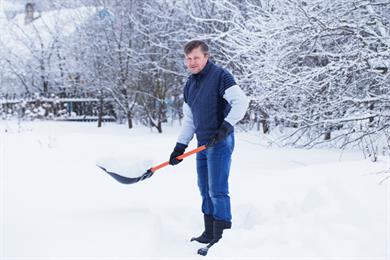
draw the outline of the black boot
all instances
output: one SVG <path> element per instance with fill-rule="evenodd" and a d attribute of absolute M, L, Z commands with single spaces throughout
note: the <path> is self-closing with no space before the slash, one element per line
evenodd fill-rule
<path fill-rule="evenodd" d="M 226 229 L 230 229 L 232 224 L 231 223 L 230 221 L 216 220 L 214 220 L 213 231 L 213 238 L 210 242 L 210 246 L 216 243 L 222 238 L 223 230 Z"/>
<path fill-rule="evenodd" d="M 223 230 L 226 229 L 230 229 L 231 227 L 231 222 L 229 221 L 214 220 L 213 231 L 213 238 L 207 246 L 198 250 L 198 254 L 203 255 L 203 256 L 207 255 L 209 248 L 210 248 L 215 244 L 222 238 Z"/>
<path fill-rule="evenodd" d="M 198 237 L 194 237 L 189 241 L 197 241 L 197 242 L 206 244 L 210 243 L 213 239 L 213 232 L 214 218 L 210 215 L 208 215 L 204 214 L 204 221 L 205 231 Z"/>

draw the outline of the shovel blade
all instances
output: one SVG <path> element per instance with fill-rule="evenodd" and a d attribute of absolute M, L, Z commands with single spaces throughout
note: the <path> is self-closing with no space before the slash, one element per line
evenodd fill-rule
<path fill-rule="evenodd" d="M 126 177 L 118 173 L 112 172 L 108 170 L 105 167 L 98 165 L 97 166 L 113 178 L 120 183 L 125 184 L 133 184 L 151 177 L 153 174 L 153 172 L 149 169 L 143 174 L 139 177 Z"/>
<path fill-rule="evenodd" d="M 139 177 L 127 177 L 118 173 L 107 170 L 106 168 L 98 164 L 97 165 L 98 167 L 108 174 L 117 181 L 123 184 L 133 184 L 151 177 L 156 171 L 169 165 L 169 161 L 160 164 L 149 169 Z M 207 148 L 207 145 L 203 145 L 199 147 L 181 155 L 175 158 L 179 159 L 183 159 L 189 156 L 197 153 Z"/>

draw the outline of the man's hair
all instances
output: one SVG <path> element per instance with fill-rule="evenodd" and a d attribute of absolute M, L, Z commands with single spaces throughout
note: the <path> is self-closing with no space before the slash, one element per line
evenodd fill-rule
<path fill-rule="evenodd" d="M 193 49 L 200 47 L 201 47 L 201 49 L 204 54 L 208 54 L 209 53 L 209 49 L 207 44 L 203 41 L 199 40 L 193 40 L 189 42 L 184 46 L 184 52 L 187 56 Z"/>

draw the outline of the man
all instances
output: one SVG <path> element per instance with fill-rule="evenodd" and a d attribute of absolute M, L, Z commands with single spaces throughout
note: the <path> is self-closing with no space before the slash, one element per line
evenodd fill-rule
<path fill-rule="evenodd" d="M 186 66 L 191 73 L 184 87 L 184 99 L 183 110 L 184 116 L 182 128 L 175 147 L 169 159 L 171 166 L 182 162 L 175 158 L 184 153 L 194 134 L 197 136 L 198 146 L 207 145 L 207 149 L 198 153 L 196 157 L 198 184 L 202 198 L 202 211 L 204 215 L 205 230 L 199 237 L 195 237 L 190 240 L 211 245 L 219 241 L 222 237 L 223 230 L 231 228 L 231 215 L 230 200 L 228 188 L 228 179 L 230 170 L 231 158 L 234 147 L 234 125 L 243 118 L 248 106 L 248 101 L 245 94 L 236 83 L 232 75 L 225 69 L 218 66 L 209 60 L 209 49 L 204 41 L 195 40 L 187 43 L 184 48 Z"/>

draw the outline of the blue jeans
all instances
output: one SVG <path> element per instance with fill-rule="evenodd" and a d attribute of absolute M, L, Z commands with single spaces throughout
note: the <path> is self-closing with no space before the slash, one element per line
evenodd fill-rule
<path fill-rule="evenodd" d="M 217 220 L 231 221 L 232 218 L 231 213 L 230 201 L 228 183 L 231 161 L 231 156 L 234 149 L 234 133 L 232 133 L 223 140 L 215 145 L 204 150 L 198 153 L 196 158 L 197 168 L 198 184 L 202 198 L 202 211 L 204 214 L 211 215 Z"/>

